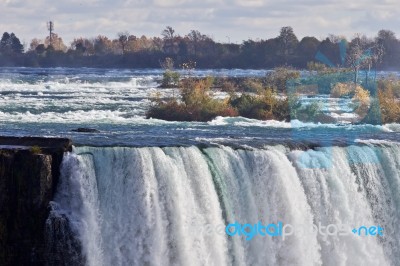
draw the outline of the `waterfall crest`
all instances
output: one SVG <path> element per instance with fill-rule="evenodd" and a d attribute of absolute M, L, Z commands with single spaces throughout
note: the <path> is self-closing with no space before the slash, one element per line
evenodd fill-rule
<path fill-rule="evenodd" d="M 225 146 L 204 148 L 190 147 L 107 148 L 79 147 L 64 157 L 61 179 L 51 212 L 53 216 L 66 217 L 72 232 L 81 243 L 82 255 L 88 265 L 395 265 L 400 258 L 399 216 L 400 200 L 400 147 L 395 144 L 383 146 L 359 146 L 320 148 L 305 151 L 289 150 L 283 147 L 268 147 L 264 149 L 236 150 Z M 321 234 L 316 231 L 292 234 L 285 237 L 257 236 L 248 241 L 242 236 L 227 236 L 225 226 L 231 223 L 254 224 L 260 222 L 264 224 L 281 222 L 297 228 L 309 225 L 343 225 L 350 234 Z M 369 226 L 378 225 L 385 229 L 383 236 L 363 236 L 350 232 L 354 228 L 362 225 Z"/>

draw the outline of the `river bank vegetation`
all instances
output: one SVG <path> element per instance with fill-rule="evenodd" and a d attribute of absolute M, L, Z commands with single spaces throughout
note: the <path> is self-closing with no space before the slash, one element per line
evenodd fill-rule
<path fill-rule="evenodd" d="M 400 80 L 393 76 L 377 79 L 361 79 L 354 81 L 355 73 L 348 69 L 337 69 L 335 72 L 331 70 L 312 74 L 305 78 L 300 76 L 300 72 L 290 68 L 278 68 L 261 78 L 252 77 L 246 78 L 207 77 L 202 78 L 187 76 L 180 78 L 178 74 L 170 69 L 166 70 L 161 86 L 171 87 L 175 84 L 180 94 L 163 100 L 158 94 L 153 100 L 147 114 L 147 118 L 155 118 L 172 121 L 209 121 L 218 116 L 240 116 L 254 119 L 288 121 L 295 119 L 306 122 L 333 123 L 339 122 L 324 111 L 322 104 L 316 101 L 309 104 L 303 104 L 299 98 L 320 95 L 328 95 L 333 99 L 348 98 L 349 106 L 358 117 L 353 123 L 367 123 L 374 124 L 400 122 Z M 227 96 L 222 99 L 214 96 L 215 92 L 225 92 Z M 172 83 L 170 76 L 176 78 Z"/>
<path fill-rule="evenodd" d="M 400 69 L 400 41 L 391 30 L 380 30 L 373 39 L 357 33 L 350 41 L 342 36 L 330 35 L 324 39 L 305 37 L 299 40 L 291 27 L 282 27 L 277 37 L 266 39 L 246 40 L 241 43 L 219 43 L 209 36 L 194 30 L 185 35 L 178 35 L 173 28 L 168 26 L 161 33 L 161 37 L 136 36 L 127 32 L 119 32 L 114 39 L 103 36 L 92 38 L 80 37 L 73 40 L 68 47 L 55 32 L 43 39 L 33 39 L 28 46 L 21 43 L 20 39 L 13 33 L 4 32 L 0 41 L 0 66 L 57 67 L 161 68 L 165 69 L 160 86 L 166 88 L 179 88 L 179 96 L 168 99 L 155 98 L 146 116 L 168 120 L 191 121 L 208 121 L 217 116 L 240 116 L 264 120 L 271 119 L 288 121 L 295 118 L 304 121 L 332 123 L 334 119 L 323 112 L 320 104 L 315 103 L 303 105 L 298 98 L 305 95 L 325 94 L 335 98 L 345 97 L 350 98 L 355 112 L 363 123 L 381 123 L 400 122 L 400 83 L 397 77 L 389 77 L 382 79 L 376 78 L 376 70 Z M 182 77 L 173 68 L 174 64 L 189 71 L 194 68 L 233 68 L 276 69 L 268 72 L 265 77 L 227 78 L 216 77 L 198 78 L 189 75 Z M 221 100 L 213 96 L 216 91 L 226 92 L 228 96 Z M 301 78 L 298 69 L 308 69 L 307 79 Z"/>
<path fill-rule="evenodd" d="M 279 68 L 274 71 L 269 73 L 265 78 L 220 78 L 210 77 L 202 78 L 186 77 L 181 79 L 178 86 L 180 94 L 178 97 L 174 97 L 167 99 L 162 99 L 158 96 L 156 96 L 147 114 L 148 119 L 149 117 L 173 121 L 209 121 L 218 116 L 239 116 L 263 120 L 271 119 L 289 121 L 291 117 L 291 110 L 296 109 L 298 115 L 305 112 L 315 117 L 322 114 L 316 105 L 302 107 L 300 103 L 296 97 L 288 97 L 278 94 L 286 91 L 286 85 L 289 79 L 295 79 L 300 77 L 300 72 L 292 69 L 284 68 Z M 216 90 L 224 91 L 229 95 L 223 99 L 218 99 L 212 96 Z M 168 74 L 174 71 L 168 70 Z"/>
<path fill-rule="evenodd" d="M 4 32 L 0 41 L 0 66 L 51 67 L 79 67 L 124 68 L 160 68 L 160 62 L 168 57 L 173 59 L 177 66 L 189 61 L 197 61 L 197 68 L 231 68 L 258 69 L 265 68 L 270 69 L 281 66 L 288 66 L 303 69 L 311 62 L 322 61 L 331 67 L 344 66 L 352 63 L 341 60 L 356 49 L 375 52 L 379 49 L 379 60 L 371 61 L 370 67 L 383 70 L 400 69 L 400 41 L 391 30 L 380 30 L 375 37 L 370 38 L 357 33 L 352 39 L 346 40 L 344 36 L 330 35 L 325 38 L 318 38 L 307 36 L 300 39 L 296 36 L 292 27 L 282 27 L 279 33 L 275 37 L 245 40 L 240 43 L 223 42 L 215 40 L 210 36 L 195 30 L 183 35 L 176 33 L 174 29 L 168 26 L 161 32 L 160 36 L 151 37 L 147 36 L 137 36 L 133 33 L 121 32 L 117 34 L 112 38 L 100 35 L 95 37 L 77 37 L 69 44 L 65 44 L 61 36 L 54 32 L 49 36 L 42 38 L 36 38 L 25 44 L 13 33 Z M 358 69 L 357 60 L 353 60 L 353 68 Z"/>

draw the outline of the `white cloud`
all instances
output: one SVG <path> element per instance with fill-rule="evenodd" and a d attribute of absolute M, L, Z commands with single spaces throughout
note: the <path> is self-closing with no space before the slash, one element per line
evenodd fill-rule
<path fill-rule="evenodd" d="M 12 0 L 0 0 L 0 6 L 1 4 L 6 5 L 12 2 Z"/>
<path fill-rule="evenodd" d="M 399 23 L 400 6 L 397 0 L 384 0 L 379 3 L 374 0 L 354 0 L 350 3 L 346 0 L 210 0 L 199 1 L 195 0 L 91 0 L 84 1 L 78 0 L 38 0 L 32 1 L 10 0 L 0 0 L 1 13 L 0 20 L 0 31 L 13 31 L 22 39 L 28 42 L 34 37 L 42 38 L 47 35 L 46 22 L 51 18 L 55 23 L 57 33 L 67 41 L 71 41 L 75 37 L 83 36 L 92 37 L 101 34 L 114 38 L 119 31 L 127 31 L 136 35 L 160 36 L 161 31 L 168 25 L 172 26 L 178 34 L 185 35 L 192 29 L 196 29 L 207 35 L 214 36 L 215 40 L 226 41 L 227 37 L 231 40 L 240 42 L 250 37 L 254 39 L 258 37 L 264 39 L 277 36 L 281 26 L 292 26 L 299 37 L 308 36 L 324 37 L 331 33 L 336 34 L 343 34 L 350 38 L 357 31 L 373 37 L 379 29 L 386 28 L 394 30 Z"/>
<path fill-rule="evenodd" d="M 264 5 L 265 3 L 265 1 L 261 0 L 236 0 L 236 4 L 240 6 L 249 7 L 260 7 Z"/>
<path fill-rule="evenodd" d="M 154 4 L 157 6 L 166 7 L 175 7 L 180 5 L 189 3 L 191 1 L 185 0 L 154 0 Z"/>

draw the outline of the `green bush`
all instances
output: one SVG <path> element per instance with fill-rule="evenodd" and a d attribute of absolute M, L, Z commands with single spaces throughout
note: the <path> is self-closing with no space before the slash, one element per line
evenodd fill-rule
<path fill-rule="evenodd" d="M 30 148 L 30 152 L 33 154 L 41 154 L 42 152 L 42 150 L 39 146 L 35 145 Z"/>
<path fill-rule="evenodd" d="M 273 72 L 268 72 L 265 79 L 266 86 L 270 88 L 275 92 L 287 92 L 287 88 L 288 82 L 296 80 L 300 78 L 300 72 L 289 68 L 280 67 L 282 68 L 277 68 L 272 71 Z"/>
<path fill-rule="evenodd" d="M 240 116 L 251 118 L 258 118 L 258 116 L 259 110 L 263 108 L 262 102 L 260 100 L 257 96 L 251 95 L 244 93 L 239 97 L 231 100 L 230 104 L 237 110 Z"/>
<path fill-rule="evenodd" d="M 271 89 L 266 89 L 261 91 L 257 95 L 253 95 L 245 93 L 238 97 L 230 100 L 230 104 L 238 111 L 239 115 L 244 117 L 257 119 L 264 120 L 272 119 L 290 121 L 290 112 L 288 99 L 278 99 Z"/>
<path fill-rule="evenodd" d="M 256 93 L 263 90 L 264 86 L 261 80 L 260 79 L 252 78 L 246 78 L 242 83 L 242 90 L 248 92 L 254 92 Z"/>
<path fill-rule="evenodd" d="M 293 94 L 288 97 L 288 101 L 287 103 L 288 107 L 285 106 L 284 108 L 280 110 L 280 113 L 284 113 L 284 110 L 290 110 L 290 119 L 297 119 L 304 122 L 319 122 L 328 123 L 335 122 L 335 120 L 329 116 L 325 115 L 322 111 L 322 106 L 320 102 L 314 102 L 310 104 L 306 105 L 302 105 L 297 95 Z"/>
<path fill-rule="evenodd" d="M 220 100 L 212 98 L 210 94 L 210 89 L 213 83 L 213 78 L 210 77 L 201 79 L 188 78 L 182 81 L 180 89 L 181 102 L 176 99 L 172 99 L 165 101 L 157 100 L 155 104 L 149 110 L 146 116 L 170 121 L 208 121 L 218 116 L 238 116 L 237 111 L 229 105 L 227 100 Z"/>
<path fill-rule="evenodd" d="M 215 79 L 211 77 L 203 78 L 189 78 L 183 79 L 180 83 L 180 98 L 176 99 L 162 100 L 158 97 L 155 98 L 152 105 L 147 113 L 147 117 L 162 119 L 172 121 L 208 121 L 218 116 L 239 116 L 263 120 L 272 119 L 289 121 L 291 116 L 291 109 L 289 98 L 278 98 L 272 88 L 264 89 L 261 81 L 254 79 L 246 79 L 247 84 L 252 86 L 253 90 L 258 94 L 244 93 L 238 97 L 233 90 L 229 90 L 230 96 L 223 100 L 216 99 L 212 97 L 211 86 L 212 88 Z M 298 101 L 296 100 L 295 106 L 299 105 Z"/>
<path fill-rule="evenodd" d="M 161 86 L 165 88 L 173 87 L 177 87 L 179 85 L 180 75 L 178 72 L 175 72 L 170 70 L 166 70 L 163 74 L 163 78 L 162 81 Z"/>
<path fill-rule="evenodd" d="M 382 123 L 400 123 L 400 104 L 399 99 L 396 95 L 393 89 L 394 88 L 386 88 L 388 89 L 380 90 L 378 94 L 380 110 L 381 119 Z"/>
<path fill-rule="evenodd" d="M 322 114 L 321 110 L 321 106 L 320 103 L 316 102 L 314 102 L 301 108 L 300 109 L 296 118 L 302 121 L 309 122 L 316 122 L 318 116 Z"/>
<path fill-rule="evenodd" d="M 379 79 L 377 83 L 378 83 L 378 87 L 380 91 L 390 91 L 392 92 L 394 97 L 399 98 L 400 98 L 400 82 L 399 78 L 390 76 L 387 78 Z"/>
<path fill-rule="evenodd" d="M 238 90 L 237 86 L 236 85 L 236 84 L 231 81 L 225 80 L 224 79 L 221 83 L 221 91 L 228 92 L 226 93 L 232 94 Z"/>

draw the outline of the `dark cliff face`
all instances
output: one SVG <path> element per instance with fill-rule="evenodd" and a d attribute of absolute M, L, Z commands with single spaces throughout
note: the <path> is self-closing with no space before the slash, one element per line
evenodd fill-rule
<path fill-rule="evenodd" d="M 65 139 L 15 138 L 0 138 L 0 265 L 41 265 L 45 264 L 44 254 L 45 250 L 45 226 L 49 213 L 49 203 L 53 198 L 59 177 L 60 167 L 64 152 L 71 149 L 71 142 Z"/>

